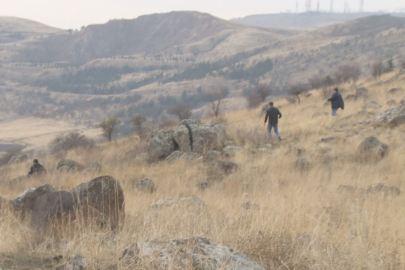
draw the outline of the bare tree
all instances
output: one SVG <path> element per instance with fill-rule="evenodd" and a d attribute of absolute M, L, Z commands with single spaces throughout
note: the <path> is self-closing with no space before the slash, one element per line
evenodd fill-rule
<path fill-rule="evenodd" d="M 192 113 L 191 111 L 192 107 L 190 103 L 177 103 L 170 111 L 170 113 L 175 115 L 178 117 L 180 121 L 191 117 Z"/>
<path fill-rule="evenodd" d="M 117 127 L 117 126 L 120 122 L 120 120 L 115 116 L 103 120 L 99 125 L 100 127 L 103 131 L 102 135 L 105 137 L 111 142 L 112 136 L 113 131 L 115 131 Z"/>
<path fill-rule="evenodd" d="M 265 101 L 265 100 L 268 96 L 272 94 L 272 91 L 269 85 L 261 83 L 256 85 L 255 90 L 258 96 L 260 97 L 261 101 Z"/>
<path fill-rule="evenodd" d="M 372 65 L 372 76 L 375 78 L 380 78 L 384 71 L 384 66 L 381 60 L 382 59 L 377 59 Z"/>
<path fill-rule="evenodd" d="M 216 118 L 220 113 L 220 112 L 223 108 L 224 103 L 224 99 L 229 95 L 229 89 L 226 87 L 222 87 L 213 90 L 207 93 L 207 97 L 211 104 L 211 108 Z"/>
<path fill-rule="evenodd" d="M 137 133 L 140 139 L 142 139 L 143 133 L 143 127 L 144 121 L 145 123 L 147 119 L 146 118 L 143 114 L 138 114 L 131 117 L 130 121 L 134 127 L 135 132 Z"/>
<path fill-rule="evenodd" d="M 300 99 L 299 95 L 309 90 L 309 86 L 305 84 L 294 84 L 289 87 L 288 92 L 289 95 L 294 96 L 297 98 L 298 102 L 299 105 L 300 103 Z"/>

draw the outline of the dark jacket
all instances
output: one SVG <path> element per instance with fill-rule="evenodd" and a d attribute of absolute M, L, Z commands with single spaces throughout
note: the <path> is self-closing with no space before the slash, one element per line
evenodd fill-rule
<path fill-rule="evenodd" d="M 272 107 L 267 110 L 265 118 L 265 122 L 266 124 L 268 118 L 269 120 L 269 124 L 273 125 L 278 124 L 278 118 L 281 118 L 282 116 L 282 115 L 278 109 L 279 108 Z"/>
<path fill-rule="evenodd" d="M 29 173 L 28 171 L 28 176 L 37 175 L 46 174 L 47 172 L 45 168 L 40 164 L 38 163 L 34 163 L 30 169 Z"/>
<path fill-rule="evenodd" d="M 341 97 L 340 93 L 336 92 L 337 93 L 334 93 L 330 99 L 327 100 L 330 101 L 331 101 L 331 105 L 332 109 L 337 109 L 339 108 L 344 109 L 344 102 L 342 96 Z"/>

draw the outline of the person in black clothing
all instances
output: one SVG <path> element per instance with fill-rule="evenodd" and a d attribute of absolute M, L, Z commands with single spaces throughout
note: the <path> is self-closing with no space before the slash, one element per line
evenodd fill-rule
<path fill-rule="evenodd" d="M 27 177 L 33 176 L 37 176 L 48 173 L 47 172 L 46 169 L 40 164 L 39 163 L 37 159 L 34 159 L 33 162 L 34 163 L 31 167 L 28 173 Z"/>
<path fill-rule="evenodd" d="M 273 102 L 270 102 L 269 104 L 270 108 L 267 110 L 264 122 L 264 125 L 266 125 L 267 119 L 269 120 L 267 128 L 267 129 L 271 139 L 272 136 L 271 133 L 272 128 L 274 128 L 274 131 L 276 135 L 279 139 L 281 142 L 281 138 L 278 129 L 278 119 L 282 117 L 282 115 L 279 110 L 278 108 L 275 108 Z"/>
<path fill-rule="evenodd" d="M 337 115 L 337 111 L 340 107 L 343 111 L 344 109 L 344 102 L 342 97 L 338 91 L 338 88 L 335 88 L 334 91 L 334 93 L 330 99 L 327 100 L 331 102 L 332 112 L 332 116 L 336 116 Z"/>

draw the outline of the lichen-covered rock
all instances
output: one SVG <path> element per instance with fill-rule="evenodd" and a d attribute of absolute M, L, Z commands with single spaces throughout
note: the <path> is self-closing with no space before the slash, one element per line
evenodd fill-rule
<path fill-rule="evenodd" d="M 133 181 L 132 186 L 136 189 L 140 191 L 152 192 L 155 190 L 155 186 L 154 182 L 150 179 L 146 178 L 146 179 L 137 180 Z"/>
<path fill-rule="evenodd" d="M 243 149 L 241 147 L 235 146 L 226 146 L 222 151 L 223 155 L 228 158 L 233 156 L 242 151 Z"/>
<path fill-rule="evenodd" d="M 83 256 L 79 254 L 74 254 L 76 255 L 69 256 L 69 257 L 65 263 L 56 267 L 56 270 L 84 270 L 89 266 L 91 265 L 91 261 Z"/>
<path fill-rule="evenodd" d="M 219 172 L 226 175 L 231 174 L 237 170 L 238 169 L 238 165 L 233 161 L 225 159 L 221 159 L 217 161 L 216 166 Z"/>
<path fill-rule="evenodd" d="M 191 135 L 187 126 L 183 125 L 178 125 L 173 132 L 173 140 L 175 141 L 178 146 L 180 151 L 185 152 L 191 152 L 192 150 L 192 140 Z"/>
<path fill-rule="evenodd" d="M 188 239 L 158 240 L 154 240 L 146 242 L 140 242 L 133 244 L 124 250 L 121 260 L 125 267 L 134 268 L 152 267 L 154 269 L 199 269 L 214 270 L 218 269 L 229 270 L 264 270 L 264 268 L 238 252 L 228 247 L 220 245 L 206 238 L 200 236 L 196 236 Z"/>
<path fill-rule="evenodd" d="M 173 131 L 169 131 L 155 130 L 147 137 L 147 140 L 149 144 L 148 149 L 148 154 L 150 159 L 153 160 L 162 160 L 168 157 L 175 149 L 175 145 L 174 141 L 172 137 L 173 133 Z"/>
<path fill-rule="evenodd" d="M 387 105 L 390 106 L 396 106 L 397 104 L 398 103 L 394 100 L 392 99 L 388 101 L 387 100 Z"/>
<path fill-rule="evenodd" d="M 204 161 L 207 162 L 212 162 L 217 160 L 221 157 L 221 153 L 220 151 L 212 150 L 210 151 L 208 151 L 204 157 Z"/>
<path fill-rule="evenodd" d="M 366 103 L 363 106 L 364 109 L 378 109 L 382 107 L 380 104 L 374 101 L 370 101 Z"/>
<path fill-rule="evenodd" d="M 62 159 L 64 160 L 60 160 L 57 165 L 57 170 L 61 172 L 65 172 L 82 171 L 84 168 L 85 167 L 81 164 L 73 160 L 67 159 Z"/>
<path fill-rule="evenodd" d="M 207 124 L 196 125 L 191 128 L 192 132 L 193 140 L 193 151 L 201 153 L 206 151 L 215 150 L 221 150 L 224 144 L 225 140 L 225 128 L 222 124 L 205 123 Z"/>
<path fill-rule="evenodd" d="M 8 162 L 8 165 L 19 163 L 26 161 L 28 158 L 27 154 L 23 153 L 18 153 L 12 156 L 11 157 Z"/>
<path fill-rule="evenodd" d="M 380 122 L 387 123 L 400 116 L 405 115 L 405 105 L 401 105 L 401 106 L 390 109 L 387 110 L 379 114 L 374 120 L 378 122 Z"/>
<path fill-rule="evenodd" d="M 182 160 L 188 160 L 186 161 L 194 160 L 202 158 L 202 157 L 199 153 L 189 152 L 185 152 L 175 151 L 166 158 L 166 161 L 170 163 L 174 162 L 181 159 Z"/>
<path fill-rule="evenodd" d="M 387 156 L 388 154 L 388 145 L 387 145 L 379 140 L 375 137 L 371 136 L 367 138 L 358 146 L 357 151 L 361 158 L 367 160 L 379 160 Z"/>
<path fill-rule="evenodd" d="M 70 191 L 74 199 L 76 207 L 79 211 L 85 212 L 87 211 L 90 213 L 83 213 L 86 215 L 91 215 L 91 209 L 95 209 L 102 215 L 104 224 L 114 230 L 123 227 L 125 217 L 124 196 L 123 191 L 119 182 L 111 176 L 100 176 L 86 183 L 82 183 Z"/>
<path fill-rule="evenodd" d="M 34 207 L 35 201 L 38 197 L 42 196 L 46 193 L 49 192 L 54 191 L 54 189 L 51 185 L 47 184 L 45 184 L 45 185 L 33 188 L 29 188 L 19 195 L 13 200 L 12 201 L 13 207 L 16 212 L 20 213 L 21 219 L 23 219 L 30 214 L 32 210 Z"/>
<path fill-rule="evenodd" d="M 367 88 L 363 87 L 356 89 L 356 96 L 358 97 L 363 96 L 367 94 L 368 94 L 369 90 Z"/>

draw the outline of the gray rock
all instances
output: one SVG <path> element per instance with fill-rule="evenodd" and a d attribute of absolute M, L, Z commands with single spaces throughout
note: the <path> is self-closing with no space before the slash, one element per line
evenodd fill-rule
<path fill-rule="evenodd" d="M 233 141 L 229 140 L 225 140 L 224 145 L 224 147 L 231 146 L 235 146 L 235 143 Z"/>
<path fill-rule="evenodd" d="M 388 94 L 395 95 L 395 94 L 403 92 L 405 90 L 402 88 L 393 88 L 389 90 L 388 93 Z"/>
<path fill-rule="evenodd" d="M 294 162 L 296 168 L 301 169 L 308 169 L 310 164 L 306 157 L 299 157 L 295 162 L 295 164 Z"/>
<path fill-rule="evenodd" d="M 84 166 L 77 162 L 73 160 L 67 159 L 62 159 L 64 160 L 60 160 L 57 165 L 57 170 L 61 172 L 67 172 L 82 171 L 84 168 Z"/>
<path fill-rule="evenodd" d="M 89 174 L 97 174 L 101 172 L 101 165 L 96 161 L 92 162 L 83 172 Z"/>
<path fill-rule="evenodd" d="M 405 105 L 405 98 L 404 96 L 400 102 L 401 105 Z"/>
<path fill-rule="evenodd" d="M 185 152 L 191 152 L 192 150 L 192 140 L 191 135 L 187 126 L 180 124 L 182 125 L 177 126 L 173 133 L 173 139 L 176 143 L 178 146 L 180 151 Z"/>
<path fill-rule="evenodd" d="M 169 131 L 155 130 L 147 137 L 147 140 L 149 144 L 148 149 L 148 154 L 150 159 L 153 160 L 162 160 L 166 158 L 175 150 L 175 146 L 174 141 L 172 137 L 173 133 L 173 131 Z"/>
<path fill-rule="evenodd" d="M 394 128 L 400 125 L 401 125 L 405 124 L 405 113 L 404 115 L 398 116 L 393 119 L 389 122 L 389 126 L 392 128 Z"/>
<path fill-rule="evenodd" d="M 134 182 L 132 184 L 134 188 L 141 191 L 152 192 L 155 190 L 155 186 L 154 182 L 150 179 L 146 178 L 146 179 L 137 180 L 133 181 Z"/>
<path fill-rule="evenodd" d="M 220 245 L 206 238 L 200 236 L 196 236 L 188 239 L 158 240 L 154 240 L 146 242 L 140 242 L 133 244 L 124 250 L 121 259 L 122 263 L 128 267 L 141 267 L 142 262 L 146 262 L 145 267 L 150 267 L 152 264 L 152 269 L 168 269 L 175 266 L 175 269 L 189 269 L 192 265 L 192 269 L 199 269 L 214 270 L 218 269 L 229 270 L 243 270 L 247 269 L 254 270 L 264 270 L 264 268 L 238 252 L 228 247 Z"/>
<path fill-rule="evenodd" d="M 242 209 L 245 210 L 260 210 L 260 205 L 256 204 L 257 203 L 252 203 L 249 201 L 242 204 Z"/>
<path fill-rule="evenodd" d="M 380 122 L 387 123 L 400 116 L 405 115 L 405 105 L 401 105 L 401 106 L 390 109 L 387 110 L 379 114 L 374 120 L 378 122 Z"/>
<path fill-rule="evenodd" d="M 206 151 L 215 150 L 221 150 L 224 144 L 225 140 L 225 127 L 220 124 L 209 123 L 204 124 L 192 127 L 193 147 L 194 152 L 202 153 Z"/>
<path fill-rule="evenodd" d="M 82 183 L 70 191 L 75 201 L 75 208 L 79 210 L 84 216 L 93 219 L 93 212 L 97 211 L 101 214 L 96 218 L 100 219 L 97 222 L 114 230 L 122 228 L 125 218 L 124 194 L 120 184 L 117 180 L 110 176 L 100 176 L 86 183 Z"/>
<path fill-rule="evenodd" d="M 12 202 L 14 210 L 20 214 L 21 219 L 23 219 L 31 213 L 33 208 L 34 208 L 34 204 L 37 198 L 44 195 L 45 193 L 49 192 L 54 191 L 54 189 L 51 185 L 47 184 L 45 185 L 33 188 L 30 188 L 26 190 L 15 198 Z"/>
<path fill-rule="evenodd" d="M 312 118 L 316 118 L 330 115 L 326 112 L 317 112 L 313 114 L 312 117 Z"/>
<path fill-rule="evenodd" d="M 363 105 L 364 110 L 365 109 L 378 109 L 382 107 L 380 104 L 374 101 L 371 101 L 366 103 Z"/>
<path fill-rule="evenodd" d="M 83 270 L 90 266 L 91 265 L 91 261 L 83 256 L 79 254 L 74 254 L 76 255 L 69 256 L 66 262 L 63 264 L 56 267 L 56 270 Z"/>
<path fill-rule="evenodd" d="M 301 156 L 305 154 L 306 152 L 305 148 L 302 147 L 297 145 L 295 145 L 291 147 L 287 150 L 286 154 L 295 154 L 297 156 Z"/>
<path fill-rule="evenodd" d="M 369 90 L 367 88 L 363 87 L 356 89 L 356 96 L 358 97 L 363 96 L 368 94 Z"/>
<path fill-rule="evenodd" d="M 388 197 L 399 196 L 401 193 L 400 189 L 398 187 L 392 186 L 386 186 L 386 185 L 382 183 L 380 183 L 373 185 L 369 186 L 366 190 L 367 194 L 371 194 L 382 193 L 384 194 L 384 197 Z"/>
<path fill-rule="evenodd" d="M 337 140 L 339 139 L 339 137 L 331 136 L 329 137 L 323 137 L 321 140 L 321 142 L 325 143 Z"/>
<path fill-rule="evenodd" d="M 216 167 L 220 173 L 227 175 L 231 174 L 237 170 L 238 169 L 238 165 L 234 162 L 230 160 L 225 159 L 221 159 L 217 161 L 216 166 Z"/>
<path fill-rule="evenodd" d="M 195 214 L 198 215 L 205 211 L 206 210 L 206 206 L 205 202 L 201 199 L 195 196 L 190 196 L 192 197 L 183 197 L 176 200 L 174 199 L 161 199 L 159 200 L 155 203 L 151 204 L 151 208 L 154 209 L 159 209 L 161 210 L 167 208 L 174 208 L 184 210 L 186 210 Z"/>
<path fill-rule="evenodd" d="M 261 109 L 262 113 L 266 113 L 267 111 L 270 107 L 268 103 L 267 103 L 261 107 L 263 108 Z"/>
<path fill-rule="evenodd" d="M 190 161 L 202 158 L 202 157 L 200 154 L 192 152 L 188 152 L 186 153 L 178 151 L 174 151 L 171 155 L 166 158 L 166 161 L 170 163 L 174 162 L 181 159 L 182 160 Z"/>
<path fill-rule="evenodd" d="M 354 94 L 349 94 L 348 97 L 347 95 L 345 99 L 348 101 L 353 100 L 357 100 L 358 96 Z"/>
<path fill-rule="evenodd" d="M 383 143 L 375 137 L 371 136 L 367 138 L 358 146 L 357 151 L 361 158 L 364 159 L 368 160 L 370 159 L 379 160 L 387 156 L 388 154 L 388 146 L 384 143 Z"/>
<path fill-rule="evenodd" d="M 229 146 L 225 147 L 222 151 L 223 155 L 228 158 L 231 157 L 235 155 L 243 150 L 243 148 L 236 146 Z"/>
<path fill-rule="evenodd" d="M 396 106 L 397 104 L 397 102 L 396 101 L 392 99 L 392 100 L 387 101 L 387 105 L 390 106 Z"/>
<path fill-rule="evenodd" d="M 9 165 L 23 162 L 27 160 L 28 158 L 27 154 L 23 153 L 20 153 L 13 155 L 9 160 L 7 164 Z"/>
<path fill-rule="evenodd" d="M 135 162 L 140 163 L 148 161 L 149 157 L 148 153 L 143 153 L 139 154 L 135 159 Z"/>
<path fill-rule="evenodd" d="M 221 153 L 220 151 L 212 150 L 210 151 L 208 151 L 204 157 L 204 161 L 208 162 L 212 162 L 217 160 L 221 157 Z"/>

